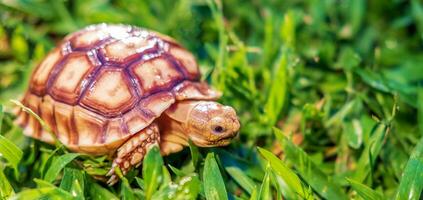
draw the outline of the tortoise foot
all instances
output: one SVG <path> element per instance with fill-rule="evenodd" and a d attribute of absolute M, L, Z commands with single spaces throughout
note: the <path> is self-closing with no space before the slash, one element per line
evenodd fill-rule
<path fill-rule="evenodd" d="M 160 137 L 158 126 L 154 123 L 149 126 L 133 136 L 120 147 L 117 152 L 116 157 L 113 162 L 112 166 L 110 170 L 106 176 L 111 176 L 107 182 L 110 186 L 118 182 L 119 178 L 116 173 L 114 169 L 118 166 L 124 176 L 128 171 L 134 167 L 141 165 L 143 159 L 149 149 L 154 145 L 158 145 Z"/>

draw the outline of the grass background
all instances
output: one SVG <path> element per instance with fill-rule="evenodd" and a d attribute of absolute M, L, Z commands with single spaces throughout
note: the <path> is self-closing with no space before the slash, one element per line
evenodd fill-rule
<path fill-rule="evenodd" d="M 147 1 L 137 0 L 77 0 L 73 1 L 51 0 L 0 0 L 0 176 L 0 199 L 7 199 L 262 199 L 419 199 L 423 188 L 423 50 L 423 4 L 417 0 L 368 1 L 362 0 L 292 0 L 288 1 L 260 0 L 174 0 Z M 229 147 L 204 149 L 192 146 L 177 154 L 161 158 L 156 148 L 149 152 L 141 170 L 134 170 L 118 184 L 110 188 L 100 180 L 110 167 L 110 161 L 103 157 L 93 157 L 68 152 L 61 146 L 50 146 L 23 136 L 20 129 L 12 124 L 11 99 L 18 99 L 26 88 L 30 71 L 64 35 L 90 24 L 99 22 L 125 23 L 153 29 L 176 38 L 198 58 L 205 80 L 225 93 L 220 102 L 233 106 L 238 111 L 242 126 L 239 136 Z"/>

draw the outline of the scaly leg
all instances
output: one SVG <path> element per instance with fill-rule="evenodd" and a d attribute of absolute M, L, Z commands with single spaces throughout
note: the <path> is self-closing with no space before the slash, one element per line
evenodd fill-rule
<path fill-rule="evenodd" d="M 124 175 L 134 166 L 137 167 L 141 164 L 144 157 L 149 149 L 154 145 L 158 145 L 160 140 L 160 135 L 158 127 L 156 123 L 152 123 L 152 124 L 134 135 L 129 139 L 117 150 L 116 157 L 113 162 L 111 170 L 108 172 L 107 176 L 111 176 L 107 183 L 111 185 L 115 184 L 119 179 L 115 173 L 115 169 L 118 165 Z"/>

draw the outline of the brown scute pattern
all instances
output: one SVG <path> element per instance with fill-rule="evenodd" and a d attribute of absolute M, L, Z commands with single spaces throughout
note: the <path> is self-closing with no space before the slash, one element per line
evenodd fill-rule
<path fill-rule="evenodd" d="M 73 106 L 71 106 L 67 104 L 57 102 L 54 109 L 55 111 L 55 118 L 57 130 L 57 133 L 61 133 L 56 135 L 57 137 L 62 143 L 67 144 L 74 144 L 77 142 L 77 138 L 75 134 L 75 128 L 72 121 L 73 119 Z"/>
<path fill-rule="evenodd" d="M 54 132 L 57 132 L 56 125 L 56 123 L 54 113 L 54 100 L 48 95 L 44 97 L 41 104 L 40 105 L 40 116 L 44 121 L 49 128 Z"/>
<path fill-rule="evenodd" d="M 28 115 L 28 126 L 23 130 L 26 132 L 31 136 L 38 138 L 40 137 L 41 127 L 40 123 L 38 121 L 34 116 L 30 115 Z M 27 94 L 26 96 L 27 102 L 26 100 L 27 104 L 26 106 L 36 113 L 40 112 L 39 111 L 40 98 L 38 96 L 31 94 Z"/>
<path fill-rule="evenodd" d="M 158 93 L 147 98 L 142 100 L 139 105 L 138 107 L 143 109 L 144 113 L 152 113 L 150 114 L 154 116 L 154 118 L 158 117 L 168 108 L 175 102 L 175 99 L 172 93 L 168 92 L 161 92 L 163 93 Z"/>
<path fill-rule="evenodd" d="M 211 89 L 207 84 L 207 83 L 202 82 L 198 82 L 184 81 L 173 88 L 173 92 L 175 96 L 176 100 L 196 99 L 197 100 L 216 100 L 220 98 L 222 94 L 218 91 Z"/>
<path fill-rule="evenodd" d="M 79 95 L 80 97 L 81 92 L 86 84 L 89 75 L 94 71 L 96 66 L 91 62 L 87 54 L 81 53 L 74 53 L 67 57 L 62 64 L 61 69 L 53 83 L 51 87 L 50 93 L 54 98 L 59 99 L 65 103 L 73 105 L 77 102 Z"/>
<path fill-rule="evenodd" d="M 163 91 L 172 86 L 176 83 L 181 81 L 184 79 L 184 75 L 177 70 L 170 62 L 162 58 L 158 58 L 145 62 L 137 63 L 131 68 L 132 72 L 135 76 L 139 82 L 145 94 L 150 94 L 157 91 Z"/>
<path fill-rule="evenodd" d="M 105 139 L 103 135 L 104 129 L 106 126 L 106 119 L 99 115 L 89 111 L 77 105 L 75 108 L 74 116 L 76 131 L 78 134 L 78 141 L 76 144 L 83 146 L 86 145 L 97 144 L 103 144 Z M 91 134 L 93 133 L 101 133 L 99 134 Z"/>
<path fill-rule="evenodd" d="M 177 100 L 192 99 L 214 99 L 219 95 L 203 83 L 197 83 L 200 77 L 197 64 L 193 56 L 172 38 L 140 28 L 122 25 L 111 25 L 101 24 L 91 26 L 69 35 L 35 69 L 30 82 L 30 88 L 22 102 L 26 106 L 30 108 L 44 120 L 60 141 L 74 151 L 96 154 L 105 154 L 115 150 L 132 135 L 140 131 L 149 125 L 165 110 Z M 42 130 L 39 122 L 27 113 L 20 110 L 15 123 L 23 127 L 26 135 L 40 139 L 46 142 L 53 143 L 53 138 L 47 134 L 47 130 Z M 118 44 L 114 53 L 105 50 L 109 47 Z"/>
<path fill-rule="evenodd" d="M 103 115 L 108 116 L 113 115 L 117 113 L 121 114 L 133 107 L 137 100 L 137 95 L 133 88 L 128 81 L 128 79 L 124 73 L 122 69 L 108 68 L 104 68 L 99 74 L 96 81 L 90 86 L 85 96 L 82 98 L 81 103 L 82 105 L 90 107 L 91 109 L 100 111 Z"/>
<path fill-rule="evenodd" d="M 106 61 L 117 62 L 127 62 L 137 57 L 137 53 L 142 52 L 146 50 L 151 49 L 154 47 L 155 43 L 153 40 L 149 40 L 146 38 L 134 36 L 132 36 L 122 40 L 116 40 L 107 44 L 102 47 L 101 48 L 101 52 Z"/>
<path fill-rule="evenodd" d="M 53 70 L 55 65 L 60 61 L 61 55 L 60 51 L 57 48 L 47 55 L 47 56 L 37 67 L 32 75 L 32 80 L 30 86 L 32 92 L 36 94 L 41 96 L 45 94 L 46 87 L 48 79 L 50 74 Z"/>
<path fill-rule="evenodd" d="M 104 143 L 106 144 L 107 148 L 111 149 L 115 149 L 119 147 L 123 141 L 119 142 L 122 138 L 129 136 L 129 134 L 126 126 L 124 122 L 123 118 L 115 118 L 109 120 L 108 125 L 106 130 L 103 134 L 105 139 Z"/>
<path fill-rule="evenodd" d="M 194 56 L 189 52 L 179 47 L 171 47 L 170 49 L 170 53 L 177 61 L 183 68 L 186 72 L 189 79 L 196 79 L 198 76 L 199 72 L 199 68 L 196 61 L 195 60 Z"/>
<path fill-rule="evenodd" d="M 99 45 L 101 42 L 111 38 L 116 39 L 121 39 L 125 38 L 129 36 L 132 29 L 130 26 L 118 25 L 111 25 L 101 24 L 97 25 L 89 26 L 82 30 L 70 35 L 69 37 L 65 38 L 65 41 L 69 41 L 71 48 L 76 49 L 81 49 L 88 48 Z"/>
<path fill-rule="evenodd" d="M 126 125 L 128 129 L 129 134 L 134 134 L 138 131 L 136 130 L 141 130 L 150 124 L 155 118 L 156 117 L 150 113 L 152 112 L 147 113 L 139 108 L 140 107 L 135 107 L 135 108 L 131 110 L 128 113 L 127 112 L 123 118 L 124 122 Z"/>

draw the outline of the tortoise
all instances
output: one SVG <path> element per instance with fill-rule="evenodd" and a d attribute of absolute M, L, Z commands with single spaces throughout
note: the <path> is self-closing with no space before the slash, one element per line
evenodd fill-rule
<path fill-rule="evenodd" d="M 154 145 L 158 145 L 162 155 L 178 152 L 188 145 L 188 140 L 201 147 L 223 146 L 229 144 L 232 138 L 236 136 L 240 126 L 235 110 L 229 106 L 225 106 L 216 102 L 221 94 L 202 81 L 198 65 L 193 55 L 171 37 L 146 29 L 129 25 L 104 23 L 86 27 L 67 36 L 35 68 L 31 76 L 29 86 L 21 102 L 39 116 L 51 130 L 52 134 L 34 117 L 20 108 L 17 114 L 16 123 L 22 127 L 24 134 L 47 143 L 54 143 L 56 138 L 70 150 L 91 155 L 112 155 L 114 159 L 110 172 L 108 183 L 113 184 L 119 181 L 114 170 L 118 166 L 125 175 L 132 167 L 138 167 L 147 151 Z"/>

